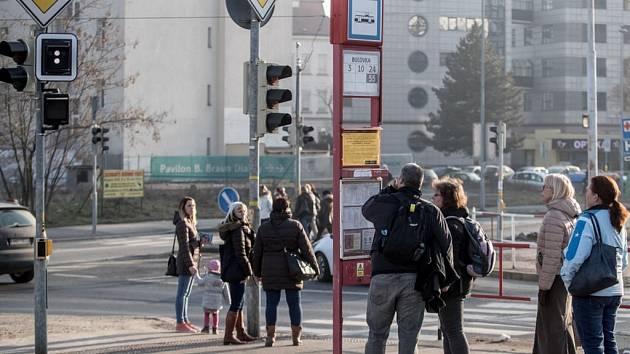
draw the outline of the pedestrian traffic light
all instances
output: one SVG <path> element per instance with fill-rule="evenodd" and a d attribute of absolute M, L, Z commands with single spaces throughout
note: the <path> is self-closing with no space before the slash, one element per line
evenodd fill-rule
<path fill-rule="evenodd" d="M 42 33 L 37 36 L 36 43 L 36 49 L 37 57 L 35 63 L 37 78 L 42 81 L 73 81 L 77 76 L 77 63 L 78 43 L 77 38 L 74 34 L 64 33 Z"/>
<path fill-rule="evenodd" d="M 32 41 L 20 39 L 16 41 L 4 41 L 0 42 L 0 55 L 10 57 L 19 66 L 11 68 L 0 68 L 0 81 L 11 84 L 18 92 L 35 92 L 35 79 L 33 67 L 33 48 Z"/>
<path fill-rule="evenodd" d="M 311 126 L 301 125 L 299 129 L 300 135 L 300 143 L 302 147 L 314 141 L 314 137 L 307 135 L 310 133 L 315 130 L 313 126 Z"/>
<path fill-rule="evenodd" d="M 283 136 L 282 139 L 284 141 L 290 146 L 294 146 L 295 144 L 296 134 L 295 126 L 294 124 L 290 124 L 290 125 L 282 127 L 283 131 L 287 132 L 287 135 Z"/>
<path fill-rule="evenodd" d="M 109 146 L 105 145 L 109 140 L 109 138 L 104 135 L 110 131 L 110 129 L 109 128 L 105 128 L 98 125 L 94 125 L 91 130 L 92 134 L 92 143 L 95 144 L 101 144 L 102 152 L 109 150 Z"/>
<path fill-rule="evenodd" d="M 277 88 L 281 79 L 287 78 L 292 76 L 292 70 L 290 66 L 279 65 L 267 63 L 261 61 L 257 63 L 258 81 L 257 110 L 257 135 L 262 136 L 266 134 L 275 132 L 278 128 L 292 124 L 292 118 L 290 114 L 279 112 L 279 104 L 285 102 L 292 100 L 292 94 L 290 90 Z"/>

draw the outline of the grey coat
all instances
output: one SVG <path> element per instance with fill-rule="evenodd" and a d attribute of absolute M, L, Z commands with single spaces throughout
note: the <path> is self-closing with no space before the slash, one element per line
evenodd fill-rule
<path fill-rule="evenodd" d="M 203 278 L 199 278 L 197 282 L 199 286 L 203 287 L 202 308 L 209 310 L 220 310 L 225 305 L 229 305 L 231 301 L 228 285 L 221 280 L 220 275 L 212 273 L 208 273 Z"/>

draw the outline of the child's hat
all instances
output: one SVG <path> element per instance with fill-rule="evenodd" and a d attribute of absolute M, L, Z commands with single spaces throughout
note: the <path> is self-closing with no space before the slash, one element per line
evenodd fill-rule
<path fill-rule="evenodd" d="M 209 272 L 217 274 L 220 274 L 221 270 L 221 266 L 220 261 L 216 259 L 213 259 L 208 262 L 207 267 Z"/>

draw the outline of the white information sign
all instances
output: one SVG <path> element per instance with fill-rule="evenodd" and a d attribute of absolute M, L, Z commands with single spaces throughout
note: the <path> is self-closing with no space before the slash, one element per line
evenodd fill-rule
<path fill-rule="evenodd" d="M 374 225 L 363 217 L 361 209 L 364 203 L 372 196 L 380 192 L 381 180 L 352 180 L 348 181 L 342 180 L 340 185 L 341 217 L 341 232 L 343 236 L 341 240 L 342 259 L 361 259 L 369 256 L 373 239 L 374 231 Z"/>
<path fill-rule="evenodd" d="M 348 0 L 348 40 L 354 40 L 380 42 L 382 39 L 382 0 Z"/>
<path fill-rule="evenodd" d="M 17 0 L 38 24 L 42 27 L 46 27 L 64 8 L 72 0 Z"/>
<path fill-rule="evenodd" d="M 379 96 L 380 58 L 379 52 L 366 51 L 362 52 L 356 51 L 344 51 L 343 56 L 343 65 L 344 69 L 343 80 L 343 96 L 368 96 L 372 97 Z"/>

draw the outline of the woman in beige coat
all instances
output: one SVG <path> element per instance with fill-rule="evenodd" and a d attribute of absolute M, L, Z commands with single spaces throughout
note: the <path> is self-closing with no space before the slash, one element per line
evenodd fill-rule
<path fill-rule="evenodd" d="M 542 200 L 546 205 L 548 210 L 544 217 L 537 241 L 537 258 L 536 267 L 538 275 L 538 306 L 533 354 L 574 354 L 576 351 L 572 327 L 571 300 L 559 274 L 563 262 L 562 253 L 568 242 L 572 233 L 576 217 L 581 211 L 579 204 L 574 200 L 574 189 L 568 177 L 560 174 L 550 174 L 545 177 L 541 193 Z"/>

